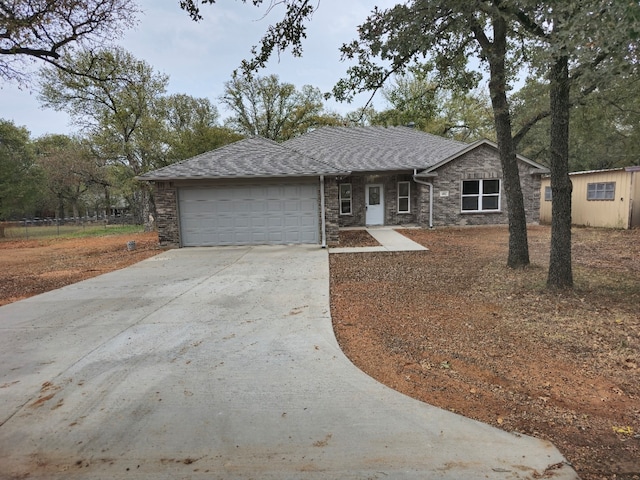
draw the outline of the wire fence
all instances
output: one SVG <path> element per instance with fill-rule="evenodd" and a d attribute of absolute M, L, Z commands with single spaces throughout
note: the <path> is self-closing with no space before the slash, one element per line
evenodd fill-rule
<path fill-rule="evenodd" d="M 99 234 L 104 231 L 106 234 L 111 230 L 118 229 L 125 225 L 134 225 L 133 218 L 126 216 L 121 217 L 114 217 L 107 219 L 101 219 L 94 217 L 64 218 L 66 219 L 25 219 L 21 221 L 7 222 L 0 222 L 0 240 L 5 239 L 31 239 L 53 237 L 69 237 Z"/>

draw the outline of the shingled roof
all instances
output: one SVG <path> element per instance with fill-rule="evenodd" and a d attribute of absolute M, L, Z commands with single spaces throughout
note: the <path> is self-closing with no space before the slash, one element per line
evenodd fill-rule
<path fill-rule="evenodd" d="M 279 144 L 271 140 L 259 137 L 253 137 L 245 139 L 148 173 L 138 176 L 139 180 L 150 181 L 200 179 L 233 178 L 252 178 L 331 175 L 348 173 L 319 159 L 313 158 Z"/>
<path fill-rule="evenodd" d="M 343 169 L 356 172 L 388 171 L 414 169 L 425 169 L 453 156 L 467 148 L 468 144 L 441 137 L 406 127 L 370 127 L 324 127 L 287 141 L 281 145 L 311 157 L 333 163 Z"/>
<path fill-rule="evenodd" d="M 141 175 L 138 179 L 148 181 L 201 179 L 287 177 L 294 176 L 347 175 L 351 173 L 417 170 L 421 172 L 429 172 L 482 145 L 486 145 L 497 150 L 497 145 L 486 140 L 469 144 L 444 138 L 407 127 L 323 127 L 280 144 L 261 137 L 248 138 L 202 154 L 175 164 Z M 517 156 L 539 171 L 545 168 L 523 157 Z"/>

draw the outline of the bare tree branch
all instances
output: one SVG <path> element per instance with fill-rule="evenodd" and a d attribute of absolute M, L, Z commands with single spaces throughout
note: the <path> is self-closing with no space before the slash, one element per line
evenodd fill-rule
<path fill-rule="evenodd" d="M 135 23 L 138 10 L 135 0 L 31 0 L 27 1 L 0 2 L 0 78 L 25 83 L 31 78 L 25 63 L 29 59 L 45 62 L 68 73 L 76 75 L 87 75 L 86 73 L 75 71 L 63 61 L 66 54 L 77 48 L 101 47 L 118 37 L 122 30 L 131 26 Z"/>

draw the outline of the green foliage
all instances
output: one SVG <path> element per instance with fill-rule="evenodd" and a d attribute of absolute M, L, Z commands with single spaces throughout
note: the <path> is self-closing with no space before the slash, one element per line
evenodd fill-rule
<path fill-rule="evenodd" d="M 311 128 L 328 124 L 332 125 L 339 121 L 336 117 L 323 112 L 323 96 L 319 89 L 306 85 L 299 92 L 293 84 L 281 83 L 277 75 L 244 77 L 234 74 L 231 80 L 225 83 L 225 94 L 219 99 L 235 113 L 227 120 L 227 126 L 244 135 L 251 136 L 257 135 L 277 141 L 283 141 L 304 133 Z"/>
<path fill-rule="evenodd" d="M 479 73 L 469 68 L 468 59 L 476 55 L 480 47 L 473 40 L 473 33 L 469 25 L 470 21 L 483 23 L 482 15 L 475 17 L 474 7 L 465 1 L 431 2 L 412 1 L 384 10 L 376 8 L 359 28 L 359 39 L 343 45 L 341 49 L 344 60 L 356 60 L 357 64 L 347 69 L 347 77 L 339 81 L 332 91 L 338 100 L 351 101 L 356 93 L 380 90 L 394 75 L 428 62 L 437 76 L 432 79 L 442 88 L 457 91 L 473 89 L 481 79 Z"/>
<path fill-rule="evenodd" d="M 613 168 L 640 164 L 640 81 L 636 78 L 621 77 L 612 80 L 607 89 L 597 89 L 587 97 L 582 98 L 578 90 L 579 100 L 574 98 L 571 112 L 569 150 L 569 170 L 575 171 Z M 519 127 L 527 123 L 529 119 L 547 110 L 548 84 L 532 79 L 514 96 L 514 124 Z M 520 150 L 522 154 L 545 165 L 549 165 L 550 159 L 549 138 L 550 120 L 546 117 L 534 125 L 520 143 Z"/>
<path fill-rule="evenodd" d="M 207 98 L 196 98 L 182 94 L 177 94 L 160 99 L 160 116 L 164 119 L 165 139 L 167 147 L 164 163 L 169 164 L 189 158 L 241 139 L 242 135 L 217 125 L 219 116 L 217 108 Z"/>
<path fill-rule="evenodd" d="M 54 197 L 73 204 L 84 195 L 93 198 L 92 202 L 96 207 L 107 208 L 111 202 L 126 199 L 139 223 L 147 219 L 152 200 L 149 185 L 140 183 L 135 179 L 138 175 L 196 155 L 239 139 L 240 135 L 217 125 L 219 115 L 215 106 L 207 99 L 180 94 L 164 96 L 169 77 L 154 71 L 152 67 L 119 47 L 79 53 L 64 60 L 75 69 L 92 73 L 86 77 L 53 68 L 42 69 L 39 98 L 44 106 L 68 112 L 86 136 L 84 141 L 90 146 L 90 155 L 81 171 L 83 180 L 77 175 L 69 175 L 70 168 L 78 171 L 78 165 L 67 160 L 63 166 L 59 157 L 49 163 L 57 163 L 68 175 L 66 181 L 78 180 L 72 195 L 68 189 L 63 190 L 59 181 Z M 48 178 L 55 178 L 52 171 Z"/>
<path fill-rule="evenodd" d="M 89 190 L 104 174 L 88 146 L 80 140 L 62 135 L 50 135 L 38 138 L 34 143 L 38 164 L 44 175 L 43 182 L 51 198 L 49 208 L 56 212 L 57 219 L 63 216 L 65 204 L 71 208 L 71 215 L 76 218 L 80 216 L 80 205 L 85 195 Z"/>
<path fill-rule="evenodd" d="M 495 140 L 494 121 L 489 99 L 479 92 L 452 92 L 441 87 L 427 69 L 410 67 L 408 73 L 395 75 L 393 84 L 382 89 L 383 95 L 390 107 L 371 116 L 370 123 L 376 125 L 411 125 L 421 130 L 462 141 L 473 141 L 484 138 Z"/>
<path fill-rule="evenodd" d="M 425 69 L 413 68 L 406 74 L 397 74 L 394 78 L 394 83 L 383 89 L 383 95 L 390 107 L 376 115 L 372 123 L 380 125 L 391 125 L 395 126 L 413 124 L 417 129 L 426 130 L 438 115 L 441 96 L 438 84 L 429 76 L 429 72 Z"/>
<path fill-rule="evenodd" d="M 50 68 L 42 70 L 40 99 L 46 107 L 65 111 L 90 133 L 93 153 L 106 166 L 117 165 L 125 170 L 125 174 L 120 176 L 124 183 L 118 185 L 121 189 L 121 194 L 127 197 L 137 222 L 141 222 L 148 217 L 149 195 L 146 186 L 135 185 L 134 177 L 164 164 L 164 132 L 162 120 L 157 114 L 159 100 L 164 93 L 168 80 L 167 76 L 157 73 L 146 62 L 138 60 L 122 48 L 105 49 L 90 53 L 82 52 L 66 60 L 77 69 L 92 72 L 91 77 L 79 77 L 60 70 Z"/>
<path fill-rule="evenodd" d="M 187 159 L 206 152 L 216 149 L 225 145 L 242 139 L 244 137 L 228 128 L 216 126 L 210 126 L 201 128 L 194 130 L 187 130 L 177 134 L 174 131 L 169 142 L 169 148 L 166 158 L 168 164 Z"/>
<path fill-rule="evenodd" d="M 0 220 L 17 219 L 34 214 L 41 201 L 41 193 L 40 186 L 42 173 L 34 162 L 34 156 L 29 133 L 26 128 L 15 126 L 13 122 L 0 119 Z"/>
<path fill-rule="evenodd" d="M 437 119 L 431 133 L 449 137 L 461 141 L 470 142 L 482 139 L 496 140 L 494 118 L 490 100 L 486 94 L 478 91 L 470 91 L 472 92 L 447 95 L 443 100 L 440 115 Z"/>
<path fill-rule="evenodd" d="M 164 93 L 168 80 L 166 76 L 155 72 L 146 62 L 135 59 L 131 54 L 120 48 L 89 53 L 83 52 L 66 60 L 78 70 L 90 71 L 93 76 L 105 79 L 100 81 L 87 77 L 79 77 L 51 68 L 43 69 L 41 75 L 41 88 L 39 98 L 44 106 L 69 113 L 76 124 L 88 130 L 99 139 L 100 148 L 104 153 L 104 158 L 127 165 L 136 174 L 142 173 L 153 167 L 153 150 L 149 145 L 150 139 L 163 136 L 158 131 L 159 124 L 152 116 L 155 102 Z"/>

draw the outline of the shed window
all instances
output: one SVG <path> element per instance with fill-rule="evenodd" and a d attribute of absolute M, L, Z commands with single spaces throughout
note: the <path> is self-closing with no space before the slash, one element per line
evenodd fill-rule
<path fill-rule="evenodd" d="M 487 180 L 466 180 L 462 182 L 462 212 L 468 212 L 500 211 L 500 179 L 489 179 Z"/>
<path fill-rule="evenodd" d="M 547 201 L 552 201 L 552 191 L 550 186 L 545 186 L 544 196 L 544 200 Z"/>
<path fill-rule="evenodd" d="M 607 200 L 612 201 L 615 197 L 615 182 L 604 182 L 600 183 L 587 183 L 587 200 L 592 201 L 603 200 Z"/>
<path fill-rule="evenodd" d="M 410 182 L 406 181 L 398 182 L 398 213 L 410 213 Z"/>
<path fill-rule="evenodd" d="M 340 215 L 352 215 L 352 186 L 349 182 L 344 184 L 340 184 L 339 189 Z"/>

